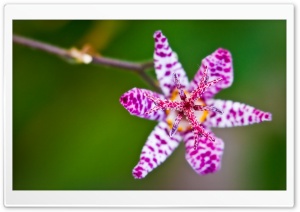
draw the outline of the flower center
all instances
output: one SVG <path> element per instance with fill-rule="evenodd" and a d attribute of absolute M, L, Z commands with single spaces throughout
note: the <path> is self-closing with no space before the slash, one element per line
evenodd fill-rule
<path fill-rule="evenodd" d="M 178 111 L 174 110 L 166 110 L 166 112 L 167 116 L 166 121 L 170 129 L 172 129 L 174 122 L 178 113 Z M 191 126 L 188 121 L 185 117 L 183 117 L 178 126 L 178 132 L 183 132 L 192 129 Z M 205 120 L 208 114 L 208 111 L 194 111 L 194 113 L 197 118 L 199 122 L 199 123 L 203 123 Z M 170 99 L 170 100 L 175 101 L 182 101 L 180 98 L 179 93 L 177 89 L 175 89 L 172 93 Z M 195 101 L 195 105 L 204 105 L 205 107 L 205 102 L 200 98 L 199 99 Z M 185 108 L 189 108 L 193 106 L 189 103 L 191 102 L 185 102 L 184 106 Z M 184 91 L 187 97 L 187 98 L 191 95 L 186 91 Z"/>
<path fill-rule="evenodd" d="M 184 108 L 186 109 L 190 109 L 191 107 L 191 103 L 187 101 L 184 103 Z"/>

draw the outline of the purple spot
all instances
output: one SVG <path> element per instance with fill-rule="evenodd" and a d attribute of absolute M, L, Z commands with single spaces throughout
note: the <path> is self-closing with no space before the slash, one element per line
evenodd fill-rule
<path fill-rule="evenodd" d="M 159 49 L 160 49 L 164 46 L 162 44 L 158 44 L 157 47 Z"/>
<path fill-rule="evenodd" d="M 232 109 L 231 108 L 229 112 L 232 114 L 233 114 L 234 117 L 236 117 L 236 112 Z"/>
<path fill-rule="evenodd" d="M 223 70 L 222 69 L 222 67 L 218 66 L 215 68 L 219 71 Z"/>
<path fill-rule="evenodd" d="M 213 151 L 215 148 L 212 142 L 211 142 L 207 144 L 207 147 L 211 148 Z"/>
<path fill-rule="evenodd" d="M 192 156 L 198 153 L 197 152 L 196 150 L 193 151 L 189 154 Z"/>
<path fill-rule="evenodd" d="M 165 53 L 161 52 L 156 52 L 156 56 L 157 55 L 161 57 L 166 57 L 167 55 Z"/>
<path fill-rule="evenodd" d="M 142 172 L 138 171 L 139 172 L 134 172 L 133 174 L 135 178 L 141 178 L 142 176 Z"/>
<path fill-rule="evenodd" d="M 252 116 L 249 116 L 248 119 L 249 122 L 252 122 Z"/>
<path fill-rule="evenodd" d="M 194 139 L 194 136 L 192 134 L 191 136 L 183 140 L 185 140 L 186 141 Z"/>
<path fill-rule="evenodd" d="M 205 154 L 205 156 L 210 156 L 211 152 L 209 151 L 208 150 Z"/>
<path fill-rule="evenodd" d="M 163 151 L 161 150 L 157 151 L 160 153 L 163 153 Z"/>
<path fill-rule="evenodd" d="M 150 146 L 147 147 L 152 151 L 154 151 L 154 148 Z"/>
<path fill-rule="evenodd" d="M 131 99 L 135 98 L 133 97 L 133 93 L 130 94 L 130 99 Z"/>
<path fill-rule="evenodd" d="M 224 72 L 228 73 L 229 71 L 230 73 L 231 68 L 224 68 Z"/>
<path fill-rule="evenodd" d="M 164 128 L 166 129 L 163 129 L 167 136 L 169 136 L 169 132 L 168 129 Z"/>
<path fill-rule="evenodd" d="M 219 55 L 215 55 L 215 59 L 216 58 L 219 60 L 223 59 L 221 58 L 223 57 Z"/>
<path fill-rule="evenodd" d="M 216 112 L 212 112 L 210 116 L 210 118 L 212 118 L 216 116 Z"/>
<path fill-rule="evenodd" d="M 156 38 L 160 38 L 161 36 L 161 32 L 160 32 L 156 34 Z"/>
<path fill-rule="evenodd" d="M 168 143 L 165 141 L 165 140 L 161 139 L 161 144 L 163 144 L 164 145 Z"/>
<path fill-rule="evenodd" d="M 167 69 L 168 68 L 171 68 L 172 66 L 172 64 L 168 63 L 170 64 L 166 64 Z"/>
<path fill-rule="evenodd" d="M 153 158 L 153 160 L 156 164 L 157 163 L 157 159 L 155 158 Z"/>
<path fill-rule="evenodd" d="M 223 77 L 220 73 L 212 73 L 211 76 L 218 76 Z"/>
<path fill-rule="evenodd" d="M 121 97 L 121 101 L 125 104 L 126 104 L 128 99 L 127 100 L 127 96 L 126 96 L 122 98 Z"/>
<path fill-rule="evenodd" d="M 165 73 L 165 76 L 169 76 L 171 73 L 172 72 L 168 71 Z"/>
<path fill-rule="evenodd" d="M 225 51 L 222 49 L 218 49 L 217 53 L 218 52 L 219 53 L 223 53 Z"/>
<path fill-rule="evenodd" d="M 161 142 L 161 144 L 165 144 L 164 145 L 168 143 L 164 140 L 162 139 L 161 139 L 159 135 L 155 134 L 155 136 L 154 134 L 155 138 Z M 159 148 L 160 145 L 157 143 L 156 144 Z"/>
<path fill-rule="evenodd" d="M 172 85 L 167 83 L 166 83 L 162 85 L 164 85 L 164 86 L 171 89 L 172 87 Z"/>
<path fill-rule="evenodd" d="M 214 160 L 218 157 L 216 155 L 212 155 L 210 158 L 212 160 Z"/>
<path fill-rule="evenodd" d="M 242 116 L 244 113 L 243 112 L 239 110 L 239 116 Z"/>
<path fill-rule="evenodd" d="M 241 121 L 242 124 L 244 124 L 244 118 L 242 118 Z"/>
<path fill-rule="evenodd" d="M 269 114 L 265 114 L 265 118 L 268 119 L 269 119 Z"/>
<path fill-rule="evenodd" d="M 230 61 L 230 60 L 227 56 L 225 59 L 226 64 L 227 63 L 231 62 Z"/>
<path fill-rule="evenodd" d="M 212 68 L 214 65 L 214 63 L 209 63 L 209 64 Z"/>
<path fill-rule="evenodd" d="M 205 164 L 203 160 L 202 160 L 198 169 L 198 170 L 204 167 Z"/>
<path fill-rule="evenodd" d="M 134 169 L 137 171 L 145 170 L 141 167 L 139 166 Z"/>
<path fill-rule="evenodd" d="M 162 67 L 161 63 L 160 65 L 156 67 L 155 66 L 156 70 L 160 70 Z"/>
<path fill-rule="evenodd" d="M 148 158 L 143 159 L 148 163 L 150 162 L 150 159 Z"/>
<path fill-rule="evenodd" d="M 164 38 L 161 39 L 162 42 L 165 42 L 166 40 L 165 36 Z"/>

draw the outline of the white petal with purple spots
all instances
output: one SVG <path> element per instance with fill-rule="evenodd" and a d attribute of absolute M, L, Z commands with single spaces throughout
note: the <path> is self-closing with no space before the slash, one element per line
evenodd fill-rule
<path fill-rule="evenodd" d="M 221 167 L 221 161 L 224 147 L 224 143 L 221 139 L 214 136 L 215 137 L 215 141 L 211 141 L 205 137 L 204 136 L 200 137 L 199 138 L 199 142 L 197 150 L 194 149 L 194 134 L 192 130 L 184 135 L 183 139 L 185 143 L 186 149 L 186 159 L 195 172 L 202 175 L 212 173 L 218 171 Z"/>
<path fill-rule="evenodd" d="M 169 135 L 168 125 L 164 122 L 160 122 L 154 129 L 151 133 L 141 152 L 140 159 L 138 163 L 134 168 L 132 172 L 134 178 L 139 179 L 143 178 L 150 172 L 159 165 L 166 160 L 166 159 L 174 150 L 178 145 L 182 137 L 178 134 L 174 134 L 171 139 Z"/>
<path fill-rule="evenodd" d="M 145 96 L 145 94 L 156 97 L 161 99 L 165 98 L 162 95 L 145 89 L 134 88 L 123 94 L 120 98 L 120 103 L 124 106 L 126 110 L 128 110 L 130 114 L 135 115 L 139 117 L 144 118 L 151 120 L 156 120 L 160 121 L 165 120 L 166 116 L 165 112 L 162 110 L 156 111 L 150 114 L 145 114 L 146 112 L 155 106 L 155 104 L 149 99 Z"/>
<path fill-rule="evenodd" d="M 233 73 L 232 60 L 231 53 L 227 50 L 220 48 L 213 53 L 202 60 L 202 63 L 198 71 L 195 75 L 194 79 L 191 82 L 189 87 L 189 91 L 196 89 L 202 77 L 204 69 L 207 67 L 209 71 L 209 81 L 214 80 L 217 78 L 222 78 L 222 79 L 219 83 L 214 86 L 207 88 L 205 92 L 203 93 L 202 98 L 204 99 L 208 99 L 213 98 L 215 94 L 219 92 L 221 90 L 227 88 L 232 85 L 233 79 Z"/>
<path fill-rule="evenodd" d="M 176 53 L 172 51 L 171 47 L 169 46 L 167 38 L 163 35 L 161 31 L 156 31 L 154 34 L 155 44 L 154 59 L 155 71 L 161 88 L 165 96 L 170 96 L 172 92 L 176 86 L 173 79 L 173 73 L 176 73 L 178 77 L 180 80 L 181 85 L 183 85 L 183 88 L 187 87 L 189 82 L 185 72 L 182 67 L 181 63 L 178 60 Z"/>
<path fill-rule="evenodd" d="M 209 116 L 207 118 L 206 125 L 212 127 L 226 127 L 243 126 L 261 122 L 264 121 L 271 121 L 272 117 L 272 114 L 267 112 L 262 111 L 254 108 L 254 107 L 241 103 L 228 100 L 227 101 L 223 100 L 209 100 L 206 104 L 211 105 L 223 111 L 223 114 L 215 113 L 216 112 L 209 113 Z"/>

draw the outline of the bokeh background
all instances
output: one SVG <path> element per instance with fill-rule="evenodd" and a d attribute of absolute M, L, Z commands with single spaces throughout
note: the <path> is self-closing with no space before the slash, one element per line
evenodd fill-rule
<path fill-rule="evenodd" d="M 120 21 L 100 20 L 86 21 L 72 20 L 38 21 L 18 20 L 13 22 L 14 33 L 66 48 L 75 47 L 79 48 L 88 43 L 100 54 L 108 57 L 137 62 L 152 60 L 154 45 L 152 34 L 159 29 L 168 37 L 170 45 L 177 54 L 190 80 L 194 76 L 202 59 L 220 47 L 230 50 L 233 56 L 234 82 L 232 86 L 217 94 L 216 98 L 232 100 L 245 103 L 273 114 L 273 121 L 244 127 L 213 129 L 216 135 L 224 140 L 225 148 L 221 170 L 217 173 L 204 176 L 197 175 L 185 160 L 183 142 L 166 161 L 142 180 L 136 180 L 131 176 L 131 171 L 138 161 L 141 150 L 149 134 L 157 123 L 130 115 L 119 103 L 119 97 L 125 92 L 134 87 L 151 89 L 138 75 L 124 70 L 96 65 L 75 64 L 44 52 L 13 44 L 13 190 L 20 190 L 286 190 L 286 22 L 279 20 L 254 20 L 210 21 L 206 20 L 184 21 L 166 20 Z M 154 77 L 154 69 L 147 73 Z"/>

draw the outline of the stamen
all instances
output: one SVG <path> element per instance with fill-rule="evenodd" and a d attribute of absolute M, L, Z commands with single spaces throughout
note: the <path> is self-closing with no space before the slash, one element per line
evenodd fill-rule
<path fill-rule="evenodd" d="M 160 99 L 153 96 L 149 95 L 145 93 L 144 96 L 149 99 L 156 105 L 157 105 L 159 101 L 162 101 Z"/>
<path fill-rule="evenodd" d="M 170 133 L 170 137 L 172 137 L 176 132 L 178 128 L 179 123 L 181 120 L 183 116 L 183 113 L 181 112 L 180 111 L 177 115 L 171 131 Z"/>
<path fill-rule="evenodd" d="M 222 80 L 222 78 L 218 78 L 214 80 L 206 83 L 204 87 L 204 90 L 203 91 L 207 88 L 213 85 Z"/>
<path fill-rule="evenodd" d="M 152 108 L 146 112 L 144 113 L 148 115 L 149 114 L 158 110 L 163 109 L 159 106 L 156 106 Z"/>
<path fill-rule="evenodd" d="M 208 106 L 198 105 L 194 105 L 194 110 L 199 111 L 211 111 L 216 112 L 221 114 L 224 112 L 222 111 L 217 108 L 213 106 Z"/>
<path fill-rule="evenodd" d="M 185 100 L 186 98 L 186 96 L 182 88 L 182 86 L 179 81 L 176 73 L 173 73 L 174 77 L 174 81 L 178 90 L 179 90 L 179 93 L 181 100 Z"/>
<path fill-rule="evenodd" d="M 209 67 L 205 66 L 205 69 L 203 73 L 202 79 L 201 79 L 199 84 L 202 85 L 203 84 L 207 84 L 209 78 L 208 73 L 208 68 Z"/>
<path fill-rule="evenodd" d="M 191 94 L 190 98 L 191 100 L 195 100 L 200 97 L 205 90 L 207 88 L 215 84 L 221 80 L 222 80 L 222 78 L 218 78 L 210 82 L 208 82 L 209 77 L 208 74 L 208 68 L 206 65 L 205 68 L 203 72 L 203 75 L 200 81 L 198 86 Z"/>
<path fill-rule="evenodd" d="M 207 84 L 209 77 L 210 76 L 206 75 L 204 83 Z"/>
<path fill-rule="evenodd" d="M 215 138 L 208 133 L 207 133 L 203 131 L 203 134 L 199 133 L 197 133 L 197 130 L 194 130 L 194 140 L 195 138 L 194 146 L 194 150 L 197 150 L 199 142 L 199 135 L 200 137 L 204 136 L 210 140 L 210 141 L 214 142 L 215 140 Z"/>

